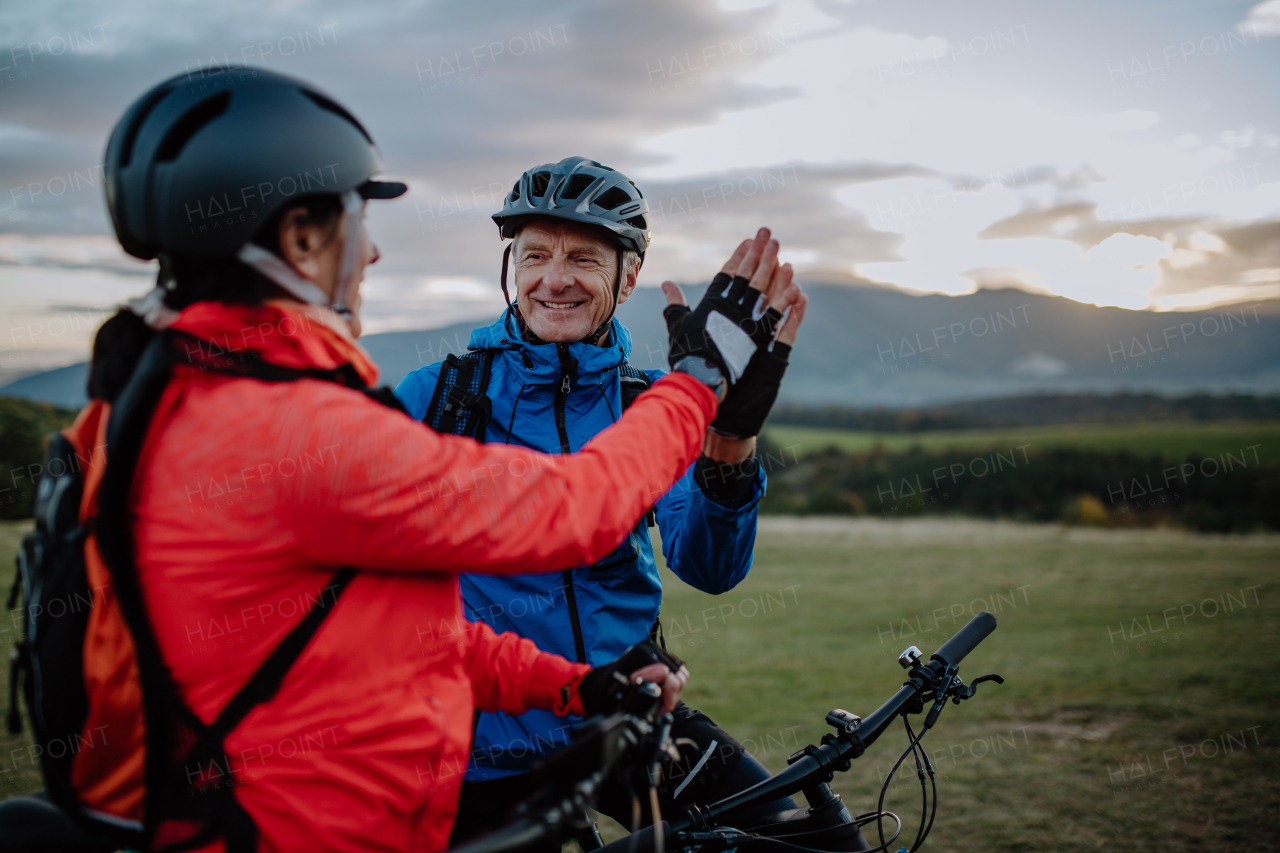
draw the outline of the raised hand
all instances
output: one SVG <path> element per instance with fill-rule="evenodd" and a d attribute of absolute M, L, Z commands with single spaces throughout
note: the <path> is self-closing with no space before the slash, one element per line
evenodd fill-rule
<path fill-rule="evenodd" d="M 777 396 L 793 344 L 803 319 L 808 299 L 794 280 L 791 264 L 777 264 L 778 242 L 770 238 L 770 230 L 761 228 L 754 240 L 743 241 L 713 281 L 708 293 L 728 291 L 745 281 L 747 290 L 760 291 L 756 298 L 769 306 L 765 316 L 773 319 L 772 340 L 759 341 L 746 366 L 729 390 L 711 427 L 714 434 L 725 439 L 745 440 L 758 434 Z M 680 288 L 670 281 L 663 284 L 668 304 L 664 312 L 670 328 L 685 329 L 692 312 Z M 754 444 L 712 442 L 707 453 L 718 460 L 736 462 L 749 456 Z M 785 321 L 776 329 L 776 321 L 785 314 Z M 676 338 L 673 332 L 673 357 Z"/>
<path fill-rule="evenodd" d="M 715 278 L 696 309 L 690 309 L 678 287 L 669 281 L 662 285 L 669 304 L 664 311 L 671 339 L 670 361 L 673 367 L 686 357 L 697 356 L 716 366 L 730 387 L 739 380 L 758 349 L 772 342 L 783 312 L 797 297 L 793 294 L 780 300 L 781 310 L 773 304 L 780 278 L 776 277 L 778 244 L 763 227 L 752 241 L 744 241 Z"/>

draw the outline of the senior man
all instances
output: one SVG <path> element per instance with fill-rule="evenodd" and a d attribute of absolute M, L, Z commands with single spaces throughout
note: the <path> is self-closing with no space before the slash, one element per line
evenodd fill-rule
<path fill-rule="evenodd" d="M 525 171 L 494 218 L 502 238 L 513 238 L 502 260 L 502 286 L 509 307 L 495 323 L 473 330 L 466 358 L 453 357 L 411 373 L 395 391 L 409 413 L 439 431 L 473 435 L 482 442 L 520 445 L 548 452 L 573 453 L 617 419 L 633 399 L 662 373 L 636 370 L 625 362 L 631 350 L 630 333 L 613 314 L 633 293 L 649 241 L 646 203 L 637 187 L 621 173 L 586 158 L 574 157 Z M 658 525 L 668 567 L 684 581 L 707 593 L 721 594 L 737 585 L 749 571 L 765 475 L 753 457 L 757 434 L 776 394 L 806 303 L 788 265 L 777 263 L 778 243 L 762 228 L 753 240 L 744 241 L 711 286 L 745 294 L 746 279 L 769 284 L 774 306 L 789 310 L 772 347 L 740 368 L 769 380 L 752 384 L 770 391 L 750 397 L 731 391 L 704 442 L 704 454 L 611 555 L 596 563 L 554 575 L 490 577 L 463 575 L 460 583 L 469 618 L 531 639 L 541 648 L 584 663 L 609 662 L 630 645 L 661 634 L 658 619 L 662 590 L 647 527 Z M 480 713 L 452 843 L 491 827 L 505 809 L 531 791 L 527 773 L 540 758 L 569 740 L 566 720 L 538 710 L 522 714 Z M 676 710 L 673 737 L 689 739 L 679 761 L 664 769 L 658 800 L 664 812 L 718 799 L 768 777 L 766 769 L 705 715 L 682 704 Z M 600 796 L 599 808 L 625 825 L 632 821 L 631 795 L 615 784 Z M 689 310 L 677 285 L 666 281 L 667 320 L 674 327 Z M 795 807 L 788 797 L 760 809 L 761 814 Z M 514 267 L 515 305 L 506 290 L 508 266 Z"/>

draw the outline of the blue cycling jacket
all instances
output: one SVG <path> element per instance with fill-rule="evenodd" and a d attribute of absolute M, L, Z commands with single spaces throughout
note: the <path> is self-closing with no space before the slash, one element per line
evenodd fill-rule
<path fill-rule="evenodd" d="M 646 639 L 659 613 L 662 591 L 646 521 L 642 520 L 614 553 L 595 564 L 557 573 L 520 576 L 461 575 L 460 582 L 467 618 L 488 623 L 496 632 L 513 631 L 534 641 L 541 649 L 596 666 L 611 662 L 629 646 Z M 618 368 L 631 353 L 630 332 L 616 319 L 612 320 L 612 347 L 570 343 L 564 368 L 556 344 L 533 345 L 522 340 L 510 310 L 496 323 L 473 331 L 468 348 L 496 350 L 487 392 L 492 402 L 492 417 L 482 439 L 486 442 L 512 444 L 557 454 L 565 444 L 574 453 L 621 415 L 621 389 Z M 730 509 L 707 498 L 693 481 L 692 468 L 654 507 L 667 566 L 684 581 L 712 595 L 729 591 L 745 577 L 752 564 L 758 505 L 766 484 L 763 469 L 756 476 L 753 499 L 741 508 Z M 579 721 L 535 709 L 515 718 L 502 713 L 480 714 L 467 780 L 487 780 L 528 771 L 543 755 L 568 742 L 569 730 Z M 411 372 L 394 391 L 412 417 L 422 420 L 430 405 L 442 364 L 438 363 Z M 569 394 L 557 395 L 567 375 Z M 661 371 L 645 371 L 652 381 L 662 375 Z"/>

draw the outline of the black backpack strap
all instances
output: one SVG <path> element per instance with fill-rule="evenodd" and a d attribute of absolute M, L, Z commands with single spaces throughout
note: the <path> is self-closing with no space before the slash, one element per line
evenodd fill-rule
<path fill-rule="evenodd" d="M 660 620 L 660 616 L 657 616 L 649 632 L 649 638 L 652 643 L 660 645 L 663 650 L 666 651 L 665 637 Z"/>
<path fill-rule="evenodd" d="M 150 420 L 172 373 L 172 354 L 169 337 L 160 332 L 147 345 L 131 377 L 113 404 L 108 425 L 108 460 L 98 495 L 99 512 L 98 547 L 111 576 L 120 611 L 133 639 L 141 688 L 145 727 L 144 802 L 148 835 L 152 834 L 176 792 L 170 792 L 172 755 L 169 745 L 173 743 L 179 703 L 171 675 L 160 654 L 159 645 L 146 613 L 136 571 L 134 542 L 127 508 L 135 471 Z"/>
<path fill-rule="evenodd" d="M 194 367 L 204 371 L 234 376 L 241 376 L 269 382 L 288 382 L 303 379 L 314 379 L 331 382 L 359 391 L 382 405 L 404 412 L 403 405 L 388 387 L 369 388 L 351 363 L 346 363 L 334 369 L 310 368 L 289 368 L 266 361 L 258 351 L 231 352 L 203 341 L 185 332 L 170 331 L 170 347 L 174 363 Z"/>
<path fill-rule="evenodd" d="M 470 436 L 481 440 L 492 413 L 492 402 L 486 393 L 495 352 L 488 349 L 471 351 L 460 357 L 450 353 L 442 364 L 430 404 L 422 421 L 439 433 Z"/>
<path fill-rule="evenodd" d="M 272 697 L 353 576 L 354 569 L 342 568 L 321 592 L 320 602 L 281 642 L 209 727 L 204 725 L 180 698 L 173 677 L 165 664 L 145 607 L 136 569 L 136 551 L 128 509 L 135 471 L 155 409 L 179 362 L 208 370 L 272 382 L 312 378 L 344 384 L 377 399 L 349 364 L 335 370 L 294 370 L 265 362 L 257 352 L 229 354 L 181 332 L 170 330 L 158 333 L 147 346 L 131 378 L 112 406 L 107 432 L 108 461 L 99 492 L 97 529 L 99 550 L 111 574 L 120 609 L 135 644 L 146 723 L 145 788 L 144 812 L 147 816 L 147 834 L 152 843 L 162 820 L 175 818 L 197 828 L 168 849 L 193 849 L 224 834 L 231 849 L 252 845 L 257 833 L 227 786 L 214 797 L 195 797 L 183 770 L 172 763 L 182 755 L 186 760 L 222 755 L 222 740 L 252 708 Z M 323 605 L 324 591 L 334 591 L 329 604 Z M 178 746 L 195 742 L 189 750 Z"/>
<path fill-rule="evenodd" d="M 270 701 L 278 690 L 286 674 L 331 612 L 338 599 L 355 575 L 355 569 L 344 568 L 336 572 L 327 586 L 322 589 L 318 602 L 286 636 L 222 710 L 214 721 L 201 733 L 200 738 L 183 760 L 183 765 L 198 764 L 223 756 L 223 741 L 256 705 Z M 326 605 L 324 598 L 326 592 L 331 592 L 330 602 Z"/>
<path fill-rule="evenodd" d="M 625 361 L 618 366 L 621 388 L 621 408 L 625 412 L 639 395 L 649 388 L 652 384 L 647 374 L 635 368 Z"/>

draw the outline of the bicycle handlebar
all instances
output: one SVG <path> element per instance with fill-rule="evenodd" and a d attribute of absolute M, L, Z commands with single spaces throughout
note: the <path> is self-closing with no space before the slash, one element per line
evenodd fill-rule
<path fill-rule="evenodd" d="M 931 656 L 931 660 L 937 660 L 945 665 L 957 665 L 996 629 L 997 625 L 995 616 L 984 610 L 976 616 L 947 641 Z"/>
<path fill-rule="evenodd" d="M 847 769 L 847 761 L 857 757 L 885 731 L 907 703 L 927 689 L 914 677 L 900 688 L 888 701 L 862 720 L 853 740 L 839 740 L 806 750 L 804 754 L 775 776 L 705 808 L 703 813 L 707 821 L 714 823 L 724 815 L 795 793 L 805 787 L 815 774 L 825 774 L 837 769 Z M 940 678 L 947 666 L 956 665 L 996 628 L 996 619 L 991 613 L 983 611 L 963 627 L 936 652 L 927 666 Z M 691 821 L 682 821 L 673 828 L 678 831 L 689 828 Z"/>
<path fill-rule="evenodd" d="M 942 699 L 948 686 L 942 683 L 948 667 L 956 666 L 996 629 L 996 618 L 984 610 L 948 640 L 931 656 L 930 662 L 912 670 L 911 678 L 885 703 L 866 717 L 851 735 L 827 736 L 820 747 L 808 747 L 780 773 L 730 797 L 698 810 L 700 822 L 716 825 L 724 815 L 793 794 L 816 781 L 829 781 L 833 771 L 847 770 L 851 760 L 860 756 L 889 726 L 911 700 L 934 689 Z M 530 849 L 531 845 L 558 839 L 560 828 L 550 814 L 538 818 L 525 817 L 509 826 L 454 849 L 449 853 L 508 853 Z M 670 837 L 693 826 L 693 818 L 689 818 L 672 824 L 664 823 L 664 837 Z M 610 846 L 610 851 L 628 841 L 624 839 Z"/>

